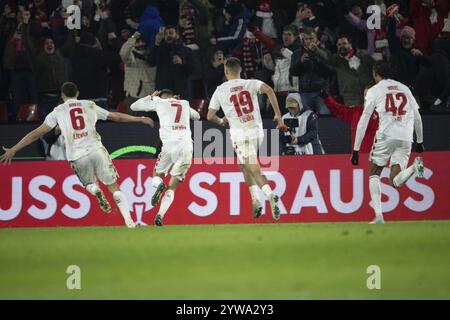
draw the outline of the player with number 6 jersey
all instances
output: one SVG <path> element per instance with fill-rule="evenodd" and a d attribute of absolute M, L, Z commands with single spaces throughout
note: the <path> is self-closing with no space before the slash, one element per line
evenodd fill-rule
<path fill-rule="evenodd" d="M 278 122 L 279 127 L 281 124 L 281 115 L 276 97 L 273 89 L 262 81 L 251 79 L 240 79 L 241 67 L 240 59 L 235 58 L 228 58 L 224 66 L 224 71 L 227 81 L 217 87 L 210 101 L 207 119 L 217 124 L 222 125 L 229 124 L 230 128 L 230 137 L 238 159 L 239 165 L 251 195 L 253 208 L 253 217 L 256 218 L 260 217 L 262 213 L 262 208 L 258 193 L 260 187 L 270 203 L 273 218 L 277 221 L 280 217 L 280 211 L 278 205 L 279 197 L 274 194 L 260 168 L 257 156 L 258 150 L 264 138 L 264 134 L 258 100 L 258 94 L 266 94 L 270 102 L 275 114 L 274 120 Z M 225 116 L 220 119 L 216 114 L 221 107 Z"/>
<path fill-rule="evenodd" d="M 140 122 L 153 127 L 153 121 L 146 117 L 136 117 L 115 112 L 110 112 L 101 108 L 91 101 L 77 99 L 79 94 L 77 86 L 73 83 L 65 82 L 61 89 L 61 97 L 64 102 L 55 108 L 46 118 L 43 124 L 25 136 L 21 141 L 11 148 L 3 148 L 6 152 L 0 157 L 0 161 L 10 163 L 16 152 L 35 141 L 58 125 L 65 140 L 67 158 L 70 162 L 73 170 L 87 191 L 96 197 L 102 210 L 107 213 L 111 211 L 111 207 L 103 192 L 97 184 L 97 178 L 108 187 L 123 217 L 127 227 L 134 228 L 135 224 L 130 215 L 129 209 L 125 195 L 121 192 L 117 181 L 118 175 L 106 149 L 101 142 L 101 138 L 95 128 L 97 120 L 109 120 L 119 122 Z"/>
<path fill-rule="evenodd" d="M 359 149 L 372 113 L 376 111 L 379 116 L 379 127 L 376 133 L 374 142 L 370 156 L 371 165 L 369 181 L 369 188 L 376 217 L 371 223 L 376 224 L 384 224 L 381 205 L 381 192 L 380 175 L 386 164 L 390 161 L 390 182 L 396 188 L 400 188 L 415 172 L 418 177 L 423 177 L 424 169 L 423 160 L 420 156 L 416 158 L 411 166 L 407 167 L 410 155 L 414 130 L 417 138 L 416 152 L 423 152 L 423 130 L 419 107 L 413 95 L 408 87 L 399 82 L 389 79 L 390 67 L 388 63 L 380 61 L 373 66 L 373 77 L 376 84 L 367 91 L 365 98 L 365 104 L 363 113 L 359 121 L 351 161 L 353 165 L 357 165 L 359 161 Z"/>
<path fill-rule="evenodd" d="M 160 137 L 163 145 L 153 172 L 152 184 L 153 188 L 152 205 L 157 206 L 161 199 L 161 206 L 155 218 L 155 223 L 158 227 L 163 225 L 163 219 L 174 199 L 174 195 L 175 191 L 179 185 L 183 181 L 192 161 L 193 153 L 193 144 L 190 127 L 190 120 L 199 120 L 200 116 L 198 112 L 192 109 L 188 101 L 176 98 L 171 90 L 166 89 L 159 91 L 155 91 L 152 95 L 139 99 L 130 106 L 130 110 L 137 111 L 157 112 L 160 123 Z M 171 178 L 167 186 L 163 183 L 163 179 L 168 173 L 170 169 Z M 165 190 L 164 197 L 161 196 Z"/>

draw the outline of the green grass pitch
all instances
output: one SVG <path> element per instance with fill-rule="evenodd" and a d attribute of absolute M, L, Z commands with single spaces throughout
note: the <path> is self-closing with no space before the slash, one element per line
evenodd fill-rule
<path fill-rule="evenodd" d="M 450 299 L 450 221 L 419 221 L 415 222 L 391 222 L 384 225 L 371 226 L 366 223 L 308 223 L 286 224 L 212 225 L 148 227 L 131 230 L 121 227 L 39 228 L 31 229 L 0 229 L 0 299 L 7 299 L 273 299 Z M 70 264 L 81 267 L 81 290 L 68 290 L 66 286 L 67 275 L 66 270 Z M 378 265 L 381 271 L 381 289 L 368 290 L 367 285 L 367 268 L 371 265 Z"/>

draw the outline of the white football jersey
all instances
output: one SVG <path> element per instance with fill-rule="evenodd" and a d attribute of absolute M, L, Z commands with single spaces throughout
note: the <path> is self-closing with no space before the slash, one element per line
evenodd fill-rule
<path fill-rule="evenodd" d="M 375 85 L 368 90 L 365 100 L 365 112 L 372 114 L 375 109 L 379 116 L 379 127 L 376 136 L 378 138 L 384 135 L 392 139 L 408 141 L 413 141 L 414 123 L 414 109 L 420 109 L 415 99 L 409 88 L 401 83 L 390 79 L 385 79 Z"/>
<path fill-rule="evenodd" d="M 147 112 L 152 111 L 157 112 L 159 118 L 160 128 L 160 137 L 163 144 L 170 140 L 179 139 L 191 139 L 190 119 L 199 120 L 200 118 L 199 114 L 191 108 L 188 101 L 184 100 L 179 100 L 174 98 L 164 99 L 157 97 L 147 96 L 138 100 L 130 106 L 130 109 L 134 111 L 145 111 Z"/>
<path fill-rule="evenodd" d="M 210 101 L 209 108 L 215 110 L 219 110 L 221 106 L 225 116 L 229 122 L 231 135 L 247 135 L 252 131 L 256 129 L 262 131 L 263 127 L 257 93 L 261 93 L 260 90 L 264 82 L 253 79 L 235 79 L 225 82 L 217 87 Z"/>
<path fill-rule="evenodd" d="M 103 120 L 108 119 L 109 111 L 99 107 L 93 101 L 70 99 L 58 106 L 46 117 L 44 123 L 53 128 L 59 125 L 62 134 L 65 140 L 67 160 L 72 161 L 76 160 L 88 154 L 93 150 L 103 147 L 100 136 L 95 129 L 95 125 L 98 119 Z"/>

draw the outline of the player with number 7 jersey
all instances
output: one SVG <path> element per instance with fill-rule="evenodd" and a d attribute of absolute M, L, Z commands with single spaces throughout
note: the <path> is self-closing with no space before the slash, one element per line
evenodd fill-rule
<path fill-rule="evenodd" d="M 177 188 L 185 178 L 187 172 L 192 162 L 193 154 L 193 144 L 190 127 L 190 120 L 199 120 L 200 116 L 198 112 L 192 109 L 188 101 L 178 99 L 170 89 L 164 89 L 160 91 L 155 91 L 152 95 L 139 99 L 130 106 L 130 110 L 137 111 L 156 112 L 158 116 L 160 124 L 159 134 L 163 145 L 154 169 L 152 181 L 152 205 L 157 206 L 161 200 L 161 206 L 155 218 L 155 223 L 158 227 L 163 225 L 163 219 L 174 199 L 174 195 Z M 171 177 L 167 186 L 162 179 L 170 172 Z M 165 191 L 164 197 L 162 196 Z"/>

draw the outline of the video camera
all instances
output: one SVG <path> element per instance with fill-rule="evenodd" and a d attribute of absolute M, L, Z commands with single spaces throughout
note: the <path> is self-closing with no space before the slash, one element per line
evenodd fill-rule
<path fill-rule="evenodd" d="M 281 141 L 283 143 L 286 155 L 296 155 L 295 146 L 288 145 L 292 142 L 292 137 L 294 136 L 296 132 L 296 128 L 300 127 L 299 126 L 299 122 L 298 118 L 293 118 L 291 119 L 285 119 L 283 120 L 284 124 L 288 127 L 288 131 L 284 133 L 283 131 L 283 133 Z M 289 132 L 289 134 L 286 133 Z"/>

